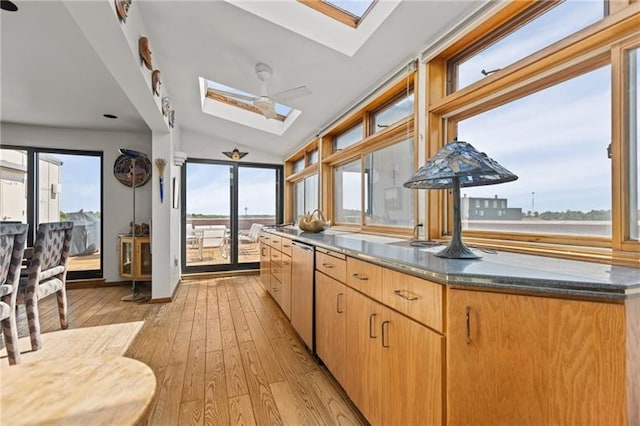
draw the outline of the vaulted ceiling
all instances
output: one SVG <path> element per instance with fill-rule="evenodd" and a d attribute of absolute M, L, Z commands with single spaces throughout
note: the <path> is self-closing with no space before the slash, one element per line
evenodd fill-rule
<path fill-rule="evenodd" d="M 353 55 L 343 53 L 226 1 L 182 1 L 178 2 L 134 0 L 129 11 L 142 15 L 155 60 L 162 66 L 162 77 L 182 129 L 199 133 L 217 140 L 270 152 L 283 157 L 317 133 L 323 126 L 373 89 L 382 81 L 484 3 L 476 1 L 401 1 Z M 57 1 L 13 1 L 20 7 L 18 12 L 0 11 L 1 118 L 3 122 L 103 130 L 149 131 L 147 126 L 121 88 L 118 82 L 107 70 L 63 4 Z M 250 93 L 259 92 L 259 82 L 253 69 L 258 61 L 269 64 L 274 71 L 270 89 L 272 93 L 306 84 L 312 94 L 287 102 L 292 107 L 303 112 L 295 122 L 281 137 L 202 113 L 198 77 L 204 77 Z M 116 114 L 120 119 L 110 120 L 102 117 L 104 113 Z M 321 14 L 319 20 L 332 20 Z"/>

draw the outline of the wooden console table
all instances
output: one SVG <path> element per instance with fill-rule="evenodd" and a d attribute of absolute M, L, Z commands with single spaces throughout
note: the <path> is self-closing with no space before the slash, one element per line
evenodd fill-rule
<path fill-rule="evenodd" d="M 99 355 L 41 360 L 12 366 L 5 364 L 0 366 L 2 381 L 0 401 L 1 412 L 0 423 L 9 425 L 36 424 L 94 425 L 133 425 L 145 422 L 151 410 L 156 390 L 156 379 L 154 373 L 145 363 L 129 358 L 112 355 Z"/>

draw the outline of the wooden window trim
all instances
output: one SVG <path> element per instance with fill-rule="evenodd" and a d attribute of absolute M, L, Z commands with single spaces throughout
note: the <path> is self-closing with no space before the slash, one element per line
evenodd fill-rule
<path fill-rule="evenodd" d="M 207 89 L 206 97 L 214 101 L 220 102 L 261 115 L 264 115 L 260 110 L 252 105 L 247 104 L 243 102 L 235 100 L 215 92 L 211 89 Z M 286 116 L 277 113 L 275 119 L 283 122 L 286 120 Z"/>
<path fill-rule="evenodd" d="M 447 93 L 454 93 L 457 89 L 455 85 L 457 81 L 457 77 L 458 65 L 468 59 L 507 36 L 539 17 L 562 2 L 561 0 L 549 0 L 542 2 L 534 2 L 514 16 L 496 27 L 491 29 L 482 36 L 480 36 L 461 51 L 447 60 Z"/>
<path fill-rule="evenodd" d="M 502 104 L 574 77 L 611 62 L 612 70 L 616 68 L 616 45 L 628 44 L 633 36 L 637 37 L 637 29 L 640 25 L 640 2 L 635 2 L 596 23 L 525 58 L 518 61 L 499 71 L 452 94 L 446 95 L 446 64 L 448 57 L 442 55 L 427 63 L 427 157 L 432 156 L 445 142 L 456 135 L 455 121 L 478 114 Z M 622 214 L 626 210 L 612 196 L 612 237 L 581 237 L 541 235 L 483 231 L 464 231 L 464 236 L 478 244 L 507 250 L 608 263 L 640 266 L 637 254 L 639 244 L 635 241 L 621 241 L 619 227 L 626 226 Z M 428 191 L 427 238 L 447 240 L 451 221 L 450 196 L 443 191 Z M 612 79 L 612 129 L 620 133 L 623 129 L 621 110 L 620 88 L 615 87 L 615 75 L 623 75 L 617 72 Z M 625 188 L 620 177 L 621 169 L 618 164 L 612 177 L 612 193 L 621 193 Z M 612 149 L 622 150 L 622 138 L 612 130 Z M 457 52 L 448 51 L 451 57 Z"/>
<path fill-rule="evenodd" d="M 298 0 L 298 2 L 312 8 L 313 9 L 354 29 L 358 27 L 358 26 L 375 5 L 376 1 L 372 2 L 369 7 L 361 17 L 356 16 L 336 6 L 321 0 Z"/>
<path fill-rule="evenodd" d="M 628 197 L 622 194 L 629 194 L 631 184 L 629 180 L 628 165 L 627 157 L 628 149 L 627 131 L 629 123 L 629 103 L 626 73 L 628 65 L 626 54 L 629 50 L 640 49 L 640 34 L 617 44 L 613 47 L 611 56 L 612 62 L 613 91 L 624 95 L 612 102 L 612 113 L 614 118 L 612 128 L 612 155 L 613 185 L 612 192 L 613 250 L 640 252 L 640 241 L 630 239 L 629 230 L 630 219 Z"/>
<path fill-rule="evenodd" d="M 286 182 L 294 184 L 302 179 L 314 174 L 318 173 L 319 168 L 318 164 L 314 164 L 298 172 L 290 175 L 285 179 Z"/>

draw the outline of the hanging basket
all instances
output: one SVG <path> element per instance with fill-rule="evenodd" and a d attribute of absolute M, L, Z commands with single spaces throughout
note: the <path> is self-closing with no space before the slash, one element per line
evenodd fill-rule
<path fill-rule="evenodd" d="M 300 218 L 298 225 L 300 229 L 307 232 L 311 232 L 316 233 L 321 232 L 327 229 L 330 225 L 330 221 L 327 220 L 321 211 L 322 210 L 316 209 L 311 214 L 307 213 Z"/>

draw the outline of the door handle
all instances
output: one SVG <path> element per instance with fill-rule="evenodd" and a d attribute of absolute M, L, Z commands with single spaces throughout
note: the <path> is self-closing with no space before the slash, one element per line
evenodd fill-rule
<path fill-rule="evenodd" d="M 343 293 L 339 293 L 336 298 L 336 307 L 337 313 L 344 313 L 344 311 L 342 309 L 342 302 L 341 304 Z"/>
<path fill-rule="evenodd" d="M 375 318 L 377 315 L 378 314 L 374 313 L 370 315 L 369 320 L 369 337 L 372 338 L 377 338 L 376 334 L 375 336 L 374 333 L 375 324 L 374 326 Z"/>
<path fill-rule="evenodd" d="M 382 347 L 387 348 L 391 347 L 390 346 L 387 341 L 388 338 L 387 333 L 388 327 L 390 323 L 391 322 L 387 320 L 382 322 L 381 326 L 382 334 Z"/>
<path fill-rule="evenodd" d="M 470 306 L 466 306 L 465 312 L 466 326 L 466 342 L 467 344 L 471 344 L 472 340 L 471 335 L 471 311 L 472 311 Z"/>

